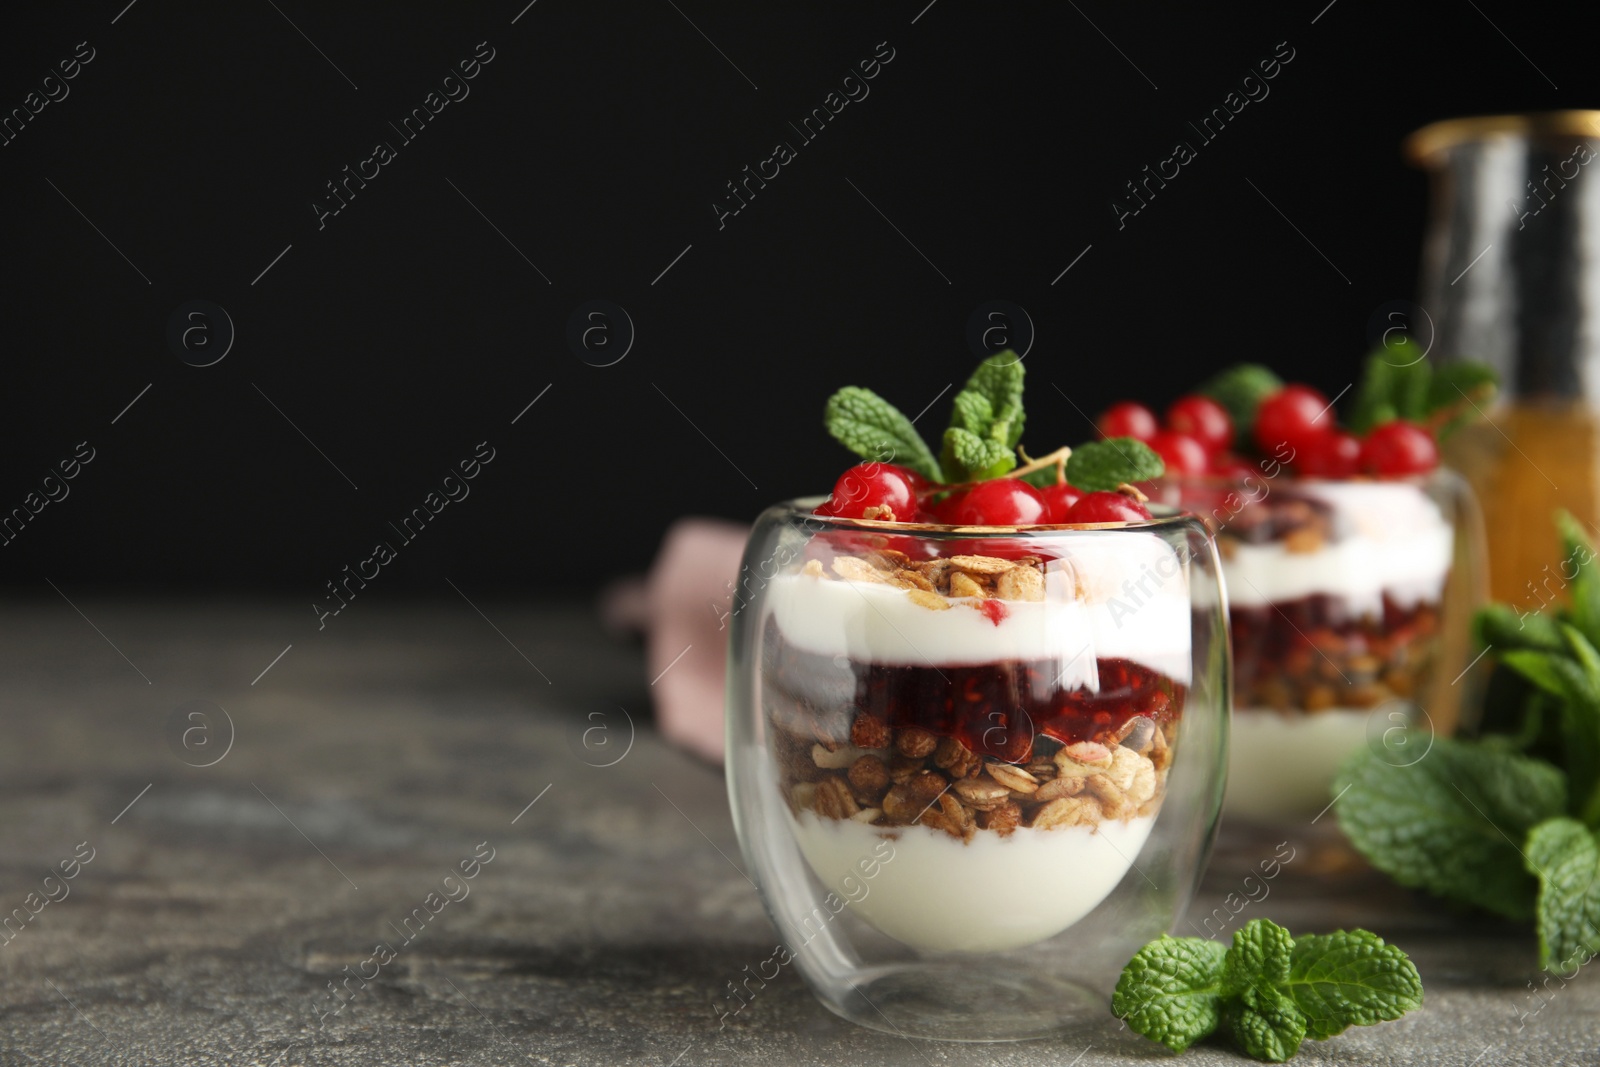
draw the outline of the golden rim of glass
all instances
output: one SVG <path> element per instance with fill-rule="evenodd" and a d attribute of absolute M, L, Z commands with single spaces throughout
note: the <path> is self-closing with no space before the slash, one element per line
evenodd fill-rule
<path fill-rule="evenodd" d="M 1201 521 L 1193 511 L 1178 506 L 1149 501 L 1144 505 L 1153 513 L 1150 520 L 1108 523 L 1040 524 L 1017 526 L 961 526 L 938 523 L 886 521 L 814 514 L 813 509 L 829 498 L 825 496 L 810 496 L 783 501 L 773 507 L 784 512 L 784 519 L 814 524 L 814 529 L 851 530 L 868 533 L 916 537 L 930 535 L 960 538 L 1001 538 L 1042 534 L 1125 529 L 1146 531 Z"/>
<path fill-rule="evenodd" d="M 1402 144 L 1407 159 L 1415 165 L 1428 165 L 1442 153 L 1461 144 L 1501 137 L 1521 137 L 1529 139 L 1544 139 L 1574 136 L 1600 140 L 1600 110 L 1565 110 L 1533 113 L 1454 118 L 1433 123 L 1410 134 Z"/>

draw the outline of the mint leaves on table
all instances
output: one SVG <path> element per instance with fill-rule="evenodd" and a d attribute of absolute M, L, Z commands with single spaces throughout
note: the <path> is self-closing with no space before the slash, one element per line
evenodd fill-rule
<path fill-rule="evenodd" d="M 1220 1023 L 1226 948 L 1220 943 L 1198 938 L 1174 938 L 1165 936 L 1142 947 L 1124 968 L 1113 995 L 1112 1010 L 1135 1031 L 1178 1052 L 1213 1032 Z"/>
<path fill-rule="evenodd" d="M 1541 960 L 1554 971 L 1584 962 L 1600 953 L 1600 845 L 1589 828 L 1572 818 L 1555 818 L 1538 825 L 1528 837 L 1526 846 L 1528 867 L 1539 874 L 1540 884 L 1536 923 L 1540 944 Z"/>
<path fill-rule="evenodd" d="M 1423 993 L 1418 973 L 1404 952 L 1365 930 L 1302 936 L 1294 940 L 1288 984 L 1296 1006 L 1307 1018 L 1306 1036 L 1319 1041 L 1332 1037 L 1351 1026 L 1365 1026 L 1395 1019 L 1422 1006 Z"/>
<path fill-rule="evenodd" d="M 1427 755 L 1406 766 L 1393 766 L 1377 751 L 1359 750 L 1346 761 L 1334 785 L 1340 823 L 1355 848 L 1399 883 L 1512 918 L 1536 920 L 1541 966 L 1556 971 L 1600 955 L 1600 708 L 1600 563 L 1580 524 L 1564 511 L 1556 519 L 1566 553 L 1559 569 L 1572 605 L 1542 614 L 1497 604 L 1482 609 L 1473 621 L 1476 636 L 1496 662 L 1482 731 L 1476 739 L 1435 739 L 1408 733 L 1406 742 Z"/>
<path fill-rule="evenodd" d="M 983 360 L 953 400 L 950 424 L 941 437 L 937 458 L 911 423 L 897 408 L 867 388 L 848 386 L 831 395 L 825 410 L 825 424 L 832 437 L 865 460 L 906 466 L 934 483 L 955 486 L 1002 477 L 1018 470 L 1019 458 L 1027 460 L 1019 447 L 1025 423 L 1023 396 L 1025 371 L 1023 361 L 1008 349 Z M 1085 492 L 1115 490 L 1119 486 L 1162 476 L 1164 467 L 1159 457 L 1145 444 L 1127 437 L 1062 450 L 1030 463 L 1018 474 L 1037 487 L 1055 484 L 1061 478 Z M 1070 452 L 1063 470 L 1059 460 Z"/>
<path fill-rule="evenodd" d="M 1536 885 L 1524 868 L 1519 848 L 1531 829 L 1544 820 L 1563 814 L 1566 808 L 1566 778 L 1553 766 L 1502 747 L 1442 738 L 1429 739 L 1425 734 L 1411 733 L 1395 749 L 1428 753 L 1415 763 L 1397 766 L 1366 750 L 1344 764 L 1333 788 L 1344 793 L 1336 806 L 1343 831 L 1368 860 L 1406 887 L 1419 888 L 1516 919 L 1532 917 Z"/>
<path fill-rule="evenodd" d="M 1351 1026 L 1390 1021 L 1422 1006 L 1421 980 L 1406 954 L 1365 930 L 1296 937 L 1269 920 L 1255 919 L 1236 932 L 1231 948 L 1206 939 L 1162 937 L 1140 949 L 1124 969 L 1112 997 L 1112 1010 L 1134 1030 L 1178 1053 L 1225 1025 L 1237 1046 L 1252 1058 L 1280 1063 L 1294 1056 L 1304 1039 L 1326 1040 Z"/>

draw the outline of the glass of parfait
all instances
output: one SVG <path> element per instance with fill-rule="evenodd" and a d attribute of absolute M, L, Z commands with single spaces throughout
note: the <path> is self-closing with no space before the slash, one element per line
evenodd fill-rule
<path fill-rule="evenodd" d="M 1226 812 L 1260 822 L 1315 816 L 1333 800 L 1330 788 L 1340 763 L 1355 749 L 1372 744 L 1388 761 L 1413 762 L 1426 752 L 1401 750 L 1407 725 L 1446 736 L 1456 727 L 1462 687 L 1452 684 L 1465 666 L 1473 584 L 1482 580 L 1475 505 L 1463 480 L 1447 469 L 1396 478 L 1312 478 L 1294 475 L 1285 465 L 1266 459 L 1251 473 L 1181 476 L 1168 480 L 1155 494 L 1200 514 L 1215 532 L 1228 594 L 1235 698 Z"/>
<path fill-rule="evenodd" d="M 1461 705 L 1471 610 L 1481 596 L 1483 562 L 1477 508 L 1464 480 L 1438 464 L 1436 436 L 1471 400 L 1461 389 L 1429 388 L 1433 372 L 1416 349 L 1374 353 L 1356 398 L 1356 417 L 1362 436 L 1340 426 L 1329 399 L 1308 385 L 1283 383 L 1264 368 L 1245 365 L 1212 379 L 1212 394 L 1230 402 L 1232 414 L 1206 395 L 1188 395 L 1173 403 L 1159 431 L 1149 410 L 1127 403 L 1108 409 L 1101 423 L 1138 430 L 1165 461 L 1166 477 L 1147 487 L 1152 496 L 1205 520 L 1217 540 L 1229 603 L 1235 701 L 1226 813 L 1269 823 L 1315 815 L 1329 807 L 1335 773 L 1351 751 L 1368 744 L 1387 762 L 1405 765 L 1423 757 L 1407 727 L 1431 736 L 1453 732 Z M 1377 408 L 1402 406 L 1414 417 L 1380 419 Z"/>
<path fill-rule="evenodd" d="M 1201 875 L 1219 818 L 1226 762 L 1229 696 L 1228 636 L 1216 545 L 1201 520 L 1164 507 L 1146 521 L 1009 527 L 893 522 L 813 514 L 813 499 L 771 507 L 755 524 L 745 558 L 747 600 L 732 620 L 727 707 L 728 788 L 742 850 L 791 961 L 825 1007 L 862 1025 L 905 1036 L 958 1040 L 1012 1040 L 1102 1025 L 1115 978 L 1134 951 L 1177 924 Z"/>

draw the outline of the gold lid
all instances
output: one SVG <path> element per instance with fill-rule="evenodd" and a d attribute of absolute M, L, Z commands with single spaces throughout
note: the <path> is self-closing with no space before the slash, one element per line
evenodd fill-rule
<path fill-rule="evenodd" d="M 1567 110 L 1537 113 L 1457 118 L 1433 123 L 1414 132 L 1403 143 L 1403 150 L 1410 163 L 1427 166 L 1440 153 L 1459 144 L 1496 137 L 1517 136 L 1528 138 L 1547 138 L 1569 136 L 1600 140 L 1600 110 Z"/>

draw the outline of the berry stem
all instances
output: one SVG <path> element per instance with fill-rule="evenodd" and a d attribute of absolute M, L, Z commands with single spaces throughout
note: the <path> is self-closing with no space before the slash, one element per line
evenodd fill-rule
<path fill-rule="evenodd" d="M 1065 471 L 1066 463 L 1073 449 L 1064 446 L 1042 457 L 1031 459 L 1019 448 L 1019 452 L 1025 461 L 1023 465 L 1001 476 L 1007 478 L 1016 478 L 1054 465 L 1057 470 L 1057 483 L 1061 484 L 1066 482 Z"/>
<path fill-rule="evenodd" d="M 1036 459 L 1030 459 L 1019 446 L 1018 451 L 1025 461 L 1023 465 L 993 479 L 988 480 L 1013 479 L 1054 466 L 1057 472 L 1057 484 L 1066 484 L 1065 468 L 1072 451 L 1071 447 L 1063 447 Z M 968 482 L 940 484 L 929 488 L 926 493 L 947 493 L 965 490 L 984 483 L 981 481 Z"/>

